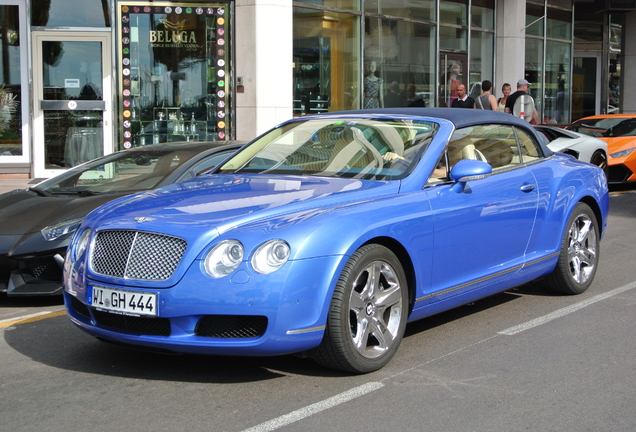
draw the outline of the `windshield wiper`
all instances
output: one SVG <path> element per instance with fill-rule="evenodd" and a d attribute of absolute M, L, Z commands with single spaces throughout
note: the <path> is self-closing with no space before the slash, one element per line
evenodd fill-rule
<path fill-rule="evenodd" d="M 124 191 L 115 191 L 117 190 L 100 192 L 89 190 L 81 190 L 74 192 L 76 193 L 81 197 L 83 197 L 101 195 L 111 194 L 124 193 Z M 129 192 L 134 189 L 130 189 L 129 191 L 125 191 L 125 193 L 129 193 Z"/>

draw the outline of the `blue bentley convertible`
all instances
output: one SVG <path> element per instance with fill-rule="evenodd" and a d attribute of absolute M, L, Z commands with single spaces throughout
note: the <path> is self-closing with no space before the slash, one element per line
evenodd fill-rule
<path fill-rule="evenodd" d="M 68 249 L 64 265 L 64 295 L 68 316 L 78 327 L 101 340 L 166 352 L 259 356 L 298 353 L 311 356 L 321 365 L 362 374 L 383 367 L 396 352 L 408 323 L 539 278 L 547 288 L 566 294 L 582 293 L 591 285 L 599 262 L 600 239 L 606 227 L 609 201 L 606 178 L 601 168 L 548 150 L 528 123 L 506 114 L 479 110 L 410 108 L 340 112 L 297 118 L 278 126 L 248 144 L 208 174 L 191 180 L 109 202 L 86 216 Z"/>

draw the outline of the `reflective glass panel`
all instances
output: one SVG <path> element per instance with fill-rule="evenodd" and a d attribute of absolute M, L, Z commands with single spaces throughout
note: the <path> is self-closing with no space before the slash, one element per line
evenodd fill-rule
<path fill-rule="evenodd" d="M 295 116 L 339 110 L 347 110 L 359 108 L 360 71 L 358 54 L 360 41 L 359 32 L 359 17 L 349 14 L 294 8 L 294 16 L 293 65 L 294 81 L 293 112 Z"/>
<path fill-rule="evenodd" d="M 120 39 L 121 125 L 119 141 L 121 147 L 125 148 L 162 142 L 189 141 L 224 141 L 230 139 L 232 123 L 231 98 L 232 93 L 230 24 L 231 20 L 229 4 L 205 4 L 206 7 L 150 6 L 120 5 L 121 34 Z"/>
<path fill-rule="evenodd" d="M 541 87 L 543 62 L 543 40 L 541 39 L 526 38 L 525 43 L 525 79 L 531 83 L 528 92 L 533 98 L 535 103 L 535 107 L 539 115 L 540 123 L 544 123 L 541 120 L 543 100 L 542 96 L 544 93 Z M 516 91 L 516 85 L 514 82 L 512 92 Z"/>
<path fill-rule="evenodd" d="M 526 4 L 526 35 L 544 36 L 544 19 L 542 18 L 544 14 L 544 7 L 539 5 L 531 4 Z"/>
<path fill-rule="evenodd" d="M 21 128 L 22 124 L 21 109 L 22 98 L 21 93 L 20 55 L 19 22 L 19 6 L 0 6 L 0 29 L 2 36 L 0 40 L 0 48 L 1 54 L 0 59 L 1 71 L 0 82 L 0 156 L 19 156 L 23 154 Z"/>
<path fill-rule="evenodd" d="M 410 18 L 415 20 L 430 21 L 435 21 L 435 1 L 431 0 L 369 0 L 365 2 L 365 12 L 369 13 L 387 15 Z"/>
<path fill-rule="evenodd" d="M 434 73 L 435 68 L 434 27 L 428 25 L 402 21 L 385 20 L 374 18 L 366 20 L 365 51 L 365 62 L 363 102 L 363 108 L 411 106 L 434 106 L 434 88 L 435 84 Z"/>
<path fill-rule="evenodd" d="M 470 68 L 470 84 L 469 95 L 474 98 L 481 94 L 481 82 L 485 80 L 493 81 L 494 77 L 493 68 L 494 34 L 485 32 L 471 31 L 471 48 L 470 52 L 471 56 Z M 493 88 L 492 94 L 499 97 L 503 95 L 496 95 L 496 89 Z"/>
<path fill-rule="evenodd" d="M 61 26 L 72 27 L 110 27 L 110 5 L 112 0 L 67 0 L 31 0 L 31 24 L 34 26 L 42 26 L 57 27 Z"/>
<path fill-rule="evenodd" d="M 596 111 L 596 83 L 598 78 L 597 73 L 597 57 L 575 57 L 573 62 L 572 81 L 572 106 L 571 121 L 590 116 L 595 115 Z"/>
<path fill-rule="evenodd" d="M 547 29 L 546 36 L 550 38 L 555 38 L 567 40 L 571 40 L 572 34 L 572 12 L 551 8 L 547 8 Z"/>
<path fill-rule="evenodd" d="M 490 29 L 494 29 L 494 19 L 495 15 L 494 10 L 494 0 L 473 0 L 471 3 L 471 26 L 476 27 Z"/>
<path fill-rule="evenodd" d="M 301 3 L 309 4 L 319 6 L 350 10 L 360 10 L 360 0 L 297 0 Z"/>
<path fill-rule="evenodd" d="M 70 167 L 103 155 L 103 118 L 102 111 L 81 111 L 70 108 L 73 101 L 102 100 L 102 47 L 100 42 L 70 41 L 42 41 L 42 61 L 43 93 L 45 101 L 70 101 L 68 110 L 44 110 L 44 118 L 45 168 L 50 169 Z"/>
<path fill-rule="evenodd" d="M 468 17 L 468 0 L 441 0 L 439 5 L 440 15 L 440 22 L 444 23 L 464 26 L 468 25 L 467 21 Z"/>
<path fill-rule="evenodd" d="M 546 57 L 545 105 L 544 118 L 546 123 L 559 123 L 557 124 L 569 123 L 570 115 L 570 76 L 569 78 L 570 51 L 571 45 L 566 43 L 547 41 Z"/>
<path fill-rule="evenodd" d="M 440 34 L 440 49 L 459 50 L 463 51 L 467 50 L 468 31 L 462 28 L 448 27 L 440 26 L 439 32 Z"/>

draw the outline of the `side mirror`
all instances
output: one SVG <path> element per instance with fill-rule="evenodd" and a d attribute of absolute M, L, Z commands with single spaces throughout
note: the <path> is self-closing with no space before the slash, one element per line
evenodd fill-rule
<path fill-rule="evenodd" d="M 451 170 L 450 175 L 451 180 L 455 182 L 463 183 L 488 177 L 492 172 L 492 167 L 488 163 L 477 160 L 463 159 L 456 163 Z"/>

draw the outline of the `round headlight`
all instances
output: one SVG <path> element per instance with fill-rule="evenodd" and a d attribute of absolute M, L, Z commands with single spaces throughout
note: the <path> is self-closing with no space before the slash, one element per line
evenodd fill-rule
<path fill-rule="evenodd" d="M 216 245 L 206 256 L 204 264 L 206 272 L 211 276 L 215 278 L 221 278 L 233 272 L 241 263 L 244 255 L 244 249 L 242 244 L 236 240 L 225 240 Z"/>
<path fill-rule="evenodd" d="M 252 267 L 258 272 L 264 274 L 268 274 L 277 270 L 285 264 L 289 258 L 290 254 L 290 247 L 284 240 L 276 239 L 267 242 L 258 247 L 251 260 Z"/>
<path fill-rule="evenodd" d="M 76 261 L 79 259 L 86 249 L 90 238 L 90 229 L 86 228 L 81 234 L 75 244 L 74 249 L 73 260 Z"/>

